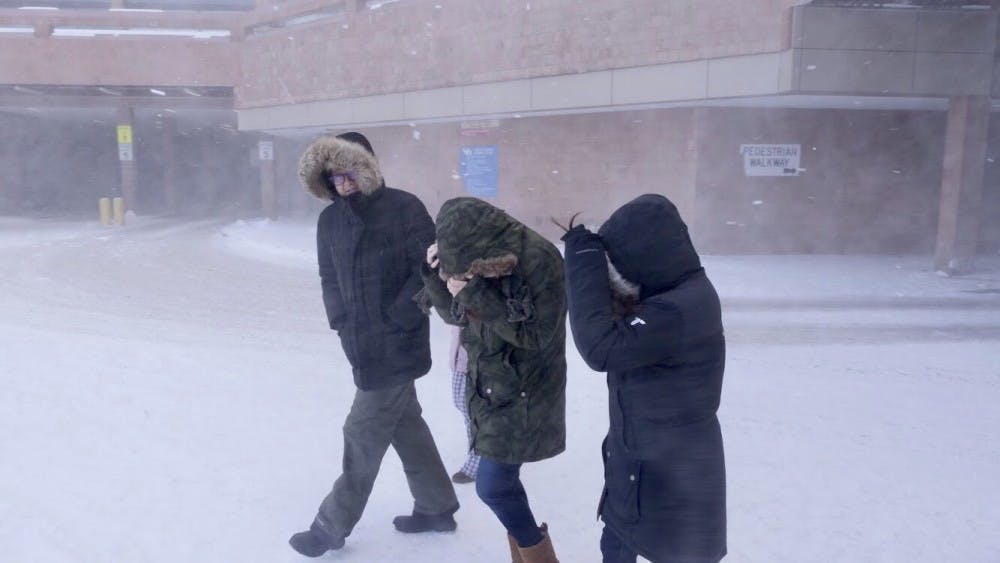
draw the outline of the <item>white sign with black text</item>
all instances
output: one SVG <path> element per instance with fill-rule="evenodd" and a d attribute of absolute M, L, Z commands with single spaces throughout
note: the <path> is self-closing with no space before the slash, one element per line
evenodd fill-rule
<path fill-rule="evenodd" d="M 801 171 L 800 164 L 801 145 L 797 144 L 740 144 L 740 153 L 743 157 L 745 176 L 798 176 Z"/>
<path fill-rule="evenodd" d="M 258 152 L 259 160 L 264 161 L 269 161 L 274 160 L 274 145 L 273 141 L 262 141 L 264 140 L 258 142 Z"/>
<path fill-rule="evenodd" d="M 119 143 L 118 147 L 120 152 L 118 152 L 120 161 L 134 161 L 133 145 L 130 141 L 129 143 Z"/>

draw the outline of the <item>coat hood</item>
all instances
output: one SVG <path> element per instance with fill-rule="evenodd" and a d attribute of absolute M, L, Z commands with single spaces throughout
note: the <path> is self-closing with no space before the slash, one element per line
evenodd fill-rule
<path fill-rule="evenodd" d="M 340 197 L 327 178 L 328 174 L 336 172 L 354 172 L 360 192 L 366 195 L 371 195 L 384 186 L 384 181 L 376 158 L 366 145 L 340 137 L 324 136 L 315 141 L 302 155 L 299 165 L 299 178 L 304 187 L 317 198 L 330 201 Z M 362 138 L 361 134 L 353 134 Z"/>
<path fill-rule="evenodd" d="M 699 257 L 689 237 L 687 227 L 674 204 L 665 197 L 655 194 L 645 194 L 631 201 L 615 211 L 599 230 L 598 234 L 604 242 L 610 262 L 625 280 L 640 285 L 642 299 L 671 289 L 692 274 L 702 270 Z"/>
<path fill-rule="evenodd" d="M 524 226 L 502 210 L 482 200 L 466 197 L 449 199 L 442 206 L 436 218 L 436 234 L 441 276 L 463 274 L 494 278 L 509 275 L 517 265 L 523 244 Z"/>

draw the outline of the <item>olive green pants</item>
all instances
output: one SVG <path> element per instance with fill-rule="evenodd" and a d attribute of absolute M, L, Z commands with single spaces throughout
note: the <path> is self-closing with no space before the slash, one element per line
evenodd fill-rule
<path fill-rule="evenodd" d="M 369 391 L 357 390 L 352 406 L 343 427 L 344 442 L 343 471 L 320 506 L 317 518 L 325 529 L 342 537 L 349 535 L 360 518 L 366 505 L 387 449 L 391 445 L 400 457 L 414 502 L 412 511 L 427 514 L 453 513 L 459 505 L 454 489 L 429 429 L 423 418 L 413 382 L 402 385 Z"/>

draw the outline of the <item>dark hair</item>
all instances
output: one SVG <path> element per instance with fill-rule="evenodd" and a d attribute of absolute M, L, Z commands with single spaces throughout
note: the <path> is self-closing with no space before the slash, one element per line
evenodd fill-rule
<path fill-rule="evenodd" d="M 373 156 L 375 155 L 374 151 L 370 143 L 366 137 L 360 133 L 351 131 L 343 133 L 336 136 L 337 138 L 358 144 L 362 146 Z"/>
<path fill-rule="evenodd" d="M 553 217 L 550 217 L 550 220 L 557 226 L 565 232 L 567 232 L 573 228 L 575 219 L 583 212 L 577 212 L 570 217 L 568 224 L 568 226 L 565 226 L 559 222 Z"/>

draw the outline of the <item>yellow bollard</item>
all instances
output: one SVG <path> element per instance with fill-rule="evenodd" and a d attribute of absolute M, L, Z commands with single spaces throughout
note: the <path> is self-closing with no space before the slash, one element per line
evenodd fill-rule
<path fill-rule="evenodd" d="M 115 222 L 119 225 L 125 225 L 124 206 L 124 201 L 122 197 L 115 197 L 113 200 L 113 210 Z"/>
<path fill-rule="evenodd" d="M 99 198 L 99 215 L 101 224 L 108 227 L 111 223 L 111 201 L 108 197 Z"/>

